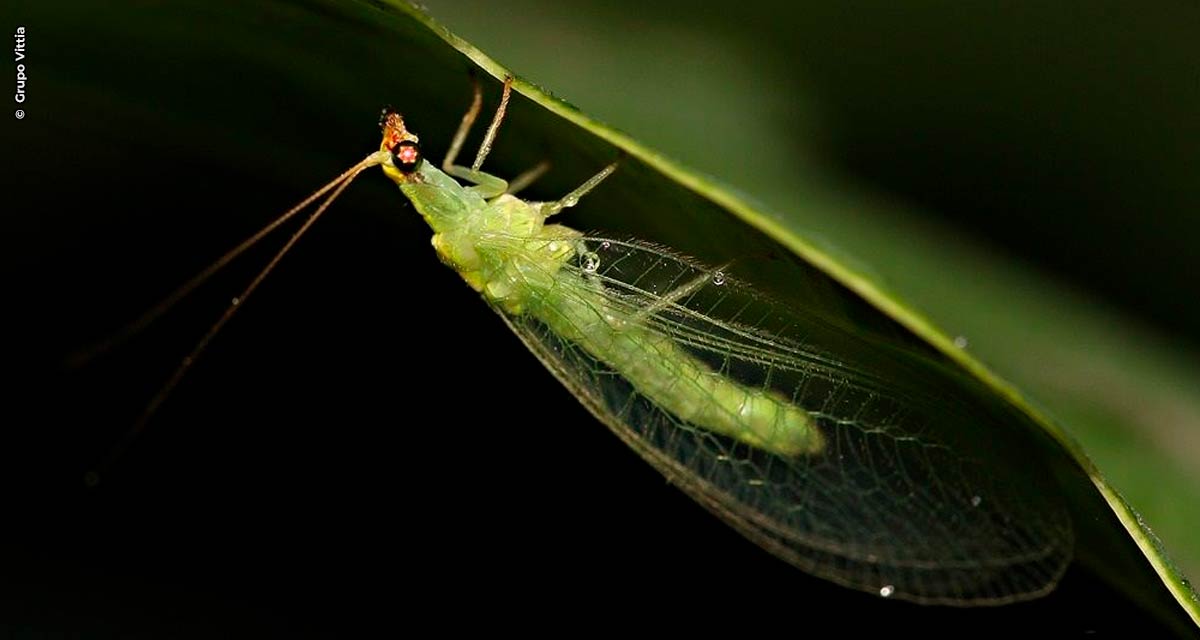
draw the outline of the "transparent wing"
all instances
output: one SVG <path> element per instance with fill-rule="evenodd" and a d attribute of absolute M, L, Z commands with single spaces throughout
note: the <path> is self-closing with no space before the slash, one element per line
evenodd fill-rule
<path fill-rule="evenodd" d="M 584 238 L 586 249 L 554 284 L 565 295 L 602 289 L 609 304 L 627 310 L 640 324 L 668 337 L 714 370 L 747 386 L 769 389 L 807 412 L 827 443 L 820 453 L 792 456 L 774 454 L 716 434 L 668 412 L 643 395 L 615 370 L 530 315 L 499 313 L 543 363 L 607 426 L 684 491 L 766 550 L 808 572 L 856 589 L 920 602 L 959 605 L 999 604 L 1039 596 L 1052 589 L 1070 561 L 1073 539 L 1071 523 L 1044 470 L 1011 436 L 1013 412 L 1001 403 L 994 406 L 944 391 L 961 387 L 967 379 L 934 359 L 864 338 L 811 314 L 772 302 L 731 277 L 646 244 L 602 238 Z M 681 286 L 707 276 L 710 283 L 672 300 Z"/>

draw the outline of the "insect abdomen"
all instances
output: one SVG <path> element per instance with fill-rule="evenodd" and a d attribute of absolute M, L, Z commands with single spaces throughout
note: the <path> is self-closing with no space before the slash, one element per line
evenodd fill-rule
<path fill-rule="evenodd" d="M 555 287 L 539 293 L 537 304 L 529 305 L 528 311 L 559 335 L 577 344 L 594 357 L 618 372 L 641 394 L 684 421 L 770 452 L 788 456 L 815 454 L 824 448 L 824 439 L 807 413 L 771 391 L 744 385 L 716 371 L 680 347 L 667 335 L 634 320 L 626 311 L 615 308 L 590 284 L 574 273 L 563 272 Z"/>

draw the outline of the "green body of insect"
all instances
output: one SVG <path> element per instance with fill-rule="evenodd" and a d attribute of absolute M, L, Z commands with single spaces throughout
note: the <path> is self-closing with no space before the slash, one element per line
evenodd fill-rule
<path fill-rule="evenodd" d="M 414 136 L 396 113 L 385 116 L 383 150 L 393 152 L 394 160 L 382 166 L 436 233 L 431 240 L 441 260 L 460 274 L 468 284 L 508 314 L 532 316 L 563 338 L 575 343 L 620 374 L 642 394 L 685 421 L 765 450 L 789 456 L 820 452 L 825 443 L 806 413 L 775 393 L 738 384 L 679 348 L 670 338 L 648 328 L 640 319 L 654 310 L 630 311 L 606 296 L 601 283 L 587 274 L 596 270 L 600 258 L 586 249 L 580 232 L 559 224 L 544 224 L 547 217 L 574 203 L 611 173 L 616 165 L 611 165 L 559 202 L 529 203 L 505 192 L 507 183 L 486 173 L 446 164 L 448 169 L 479 185 L 467 188 L 417 155 Z M 713 274 L 704 274 L 661 296 L 660 308 L 713 282 Z M 580 259 L 592 262 L 580 271 L 563 267 Z"/>

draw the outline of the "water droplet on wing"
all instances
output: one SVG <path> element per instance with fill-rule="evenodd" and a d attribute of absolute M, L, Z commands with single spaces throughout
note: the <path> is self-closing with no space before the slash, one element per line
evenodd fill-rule
<path fill-rule="evenodd" d="M 600 265 L 600 257 L 594 252 L 589 251 L 581 255 L 581 265 L 584 271 L 588 273 L 595 273 L 598 269 Z"/>

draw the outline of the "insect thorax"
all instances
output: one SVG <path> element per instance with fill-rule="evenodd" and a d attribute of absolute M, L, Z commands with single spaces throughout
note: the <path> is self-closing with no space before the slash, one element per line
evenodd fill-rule
<path fill-rule="evenodd" d="M 459 224 L 433 236 L 432 242 L 441 260 L 459 273 L 470 286 L 511 313 L 523 313 L 530 296 L 535 296 L 550 289 L 564 264 L 574 256 L 580 232 L 561 225 L 544 225 L 544 215 L 527 203 L 511 195 L 502 195 L 464 216 Z"/>

